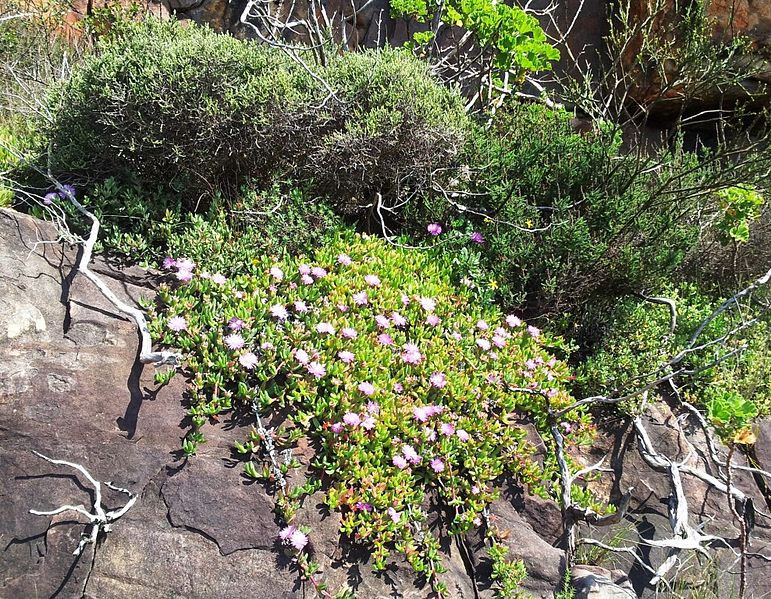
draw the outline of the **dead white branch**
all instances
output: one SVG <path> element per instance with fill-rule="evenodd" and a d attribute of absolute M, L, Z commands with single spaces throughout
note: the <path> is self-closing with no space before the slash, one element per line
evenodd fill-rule
<path fill-rule="evenodd" d="M 66 504 L 52 510 L 45 511 L 30 509 L 30 513 L 36 515 L 50 516 L 69 511 L 73 511 L 86 517 L 91 525 L 90 533 L 82 533 L 80 542 L 72 555 L 80 555 L 87 544 L 95 544 L 100 532 L 110 532 L 113 523 L 122 517 L 136 502 L 138 495 L 124 488 L 118 487 L 109 482 L 103 483 L 108 487 L 114 490 L 128 495 L 129 499 L 127 503 L 119 509 L 106 512 L 102 504 L 101 484 L 81 465 L 76 463 L 50 458 L 33 450 L 34 454 L 52 464 L 66 466 L 78 470 L 89 482 L 95 488 L 94 502 L 91 513 L 82 505 L 72 505 Z"/>

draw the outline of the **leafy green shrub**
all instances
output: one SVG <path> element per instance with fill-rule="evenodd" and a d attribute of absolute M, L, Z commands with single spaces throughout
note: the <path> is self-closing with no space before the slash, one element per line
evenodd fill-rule
<path fill-rule="evenodd" d="M 124 23 L 116 26 L 109 37 L 100 42 L 97 53 L 77 68 L 68 82 L 48 98 L 54 122 L 46 130 L 53 147 L 53 164 L 58 171 L 77 171 L 89 177 L 133 173 L 148 187 L 168 186 L 182 193 L 185 207 L 205 206 L 201 198 L 210 198 L 216 190 L 232 191 L 233 185 L 251 177 L 264 182 L 280 176 L 299 180 L 311 175 L 318 177 L 321 190 L 368 197 L 398 178 L 406 188 L 420 181 L 424 171 L 438 167 L 463 133 L 463 113 L 458 96 L 434 83 L 426 68 L 406 54 L 391 50 L 343 55 L 332 60 L 326 69 L 319 66 L 315 77 L 280 50 L 219 34 L 205 28 L 149 20 L 142 24 Z M 326 78 L 336 87 L 336 94 L 332 97 L 318 78 Z M 448 146 L 449 150 L 428 152 L 427 148 Z"/>
<path fill-rule="evenodd" d="M 704 294 L 693 284 L 683 284 L 678 287 L 665 289 L 663 293 L 677 304 L 677 329 L 669 335 L 670 314 L 667 306 L 630 298 L 619 303 L 607 319 L 603 341 L 577 372 L 578 391 L 583 395 L 608 394 L 619 395 L 644 386 L 669 372 L 657 368 L 687 348 L 690 337 L 700 325 L 723 301 Z M 771 315 L 759 305 L 743 304 L 741 309 L 726 310 L 711 322 L 700 336 L 695 347 L 727 336 L 724 342 L 709 344 L 701 350 L 688 353 L 679 366 L 695 372 L 677 377 L 676 382 L 684 389 L 686 397 L 701 406 L 744 405 L 743 401 L 751 402 L 761 414 L 771 413 Z M 742 322 L 752 325 L 742 329 Z M 726 412 L 718 408 L 717 413 Z"/>
<path fill-rule="evenodd" d="M 285 491 L 292 501 L 323 486 L 327 507 L 342 511 L 342 532 L 374 548 L 374 567 L 384 570 L 390 550 L 398 551 L 439 590 L 441 566 L 437 541 L 427 528 L 427 497 L 434 496 L 446 507 L 451 530 L 458 533 L 480 525 L 484 508 L 498 496 L 495 481 L 506 473 L 514 474 L 535 493 L 557 498 L 559 479 L 554 451 L 548 451 L 537 460 L 522 423 L 531 422 L 549 449 L 553 450 L 547 417 L 548 404 L 556 409 L 573 401 L 564 388 L 569 376 L 566 365 L 547 353 L 548 347 L 561 347 L 559 340 L 489 306 L 480 306 L 469 292 L 452 288 L 447 258 L 435 253 L 396 249 L 377 239 L 346 235 L 317 252 L 314 261 L 301 257 L 280 262 L 249 252 L 240 261 L 256 263 L 251 275 L 227 278 L 187 259 L 175 260 L 176 276 L 184 285 L 160 290 L 160 308 L 149 326 L 155 340 L 183 351 L 191 378 L 193 401 L 188 413 L 194 427 L 183 444 L 186 452 L 194 453 L 207 419 L 239 407 L 286 412 L 291 421 L 269 441 L 284 448 L 304 432 L 319 448 L 312 462 L 314 476 L 306 485 Z M 280 477 L 263 449 L 269 448 L 264 434 L 254 430 L 237 450 L 244 455 L 246 476 L 274 480 Z M 577 409 L 562 426 L 569 444 L 588 442 L 594 430 L 586 414 Z M 289 525 L 295 517 L 296 506 L 279 496 L 278 509 Z"/>

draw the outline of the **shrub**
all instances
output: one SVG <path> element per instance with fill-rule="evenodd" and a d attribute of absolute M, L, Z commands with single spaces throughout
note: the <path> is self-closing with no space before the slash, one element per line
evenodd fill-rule
<path fill-rule="evenodd" d="M 663 294 L 675 300 L 677 307 L 677 329 L 669 335 L 670 314 L 667 306 L 629 298 L 619 303 L 607 319 L 603 342 L 594 350 L 577 372 L 578 392 L 583 395 L 607 394 L 620 395 L 642 387 L 667 373 L 658 368 L 685 349 L 691 336 L 705 319 L 722 304 L 722 299 L 711 297 L 692 284 L 682 284 L 677 287 L 664 288 Z M 771 348 L 768 341 L 771 330 L 771 316 L 761 303 L 745 303 L 726 311 L 711 322 L 701 335 L 696 346 L 726 337 L 725 341 L 709 344 L 701 350 L 689 353 L 680 365 L 691 371 L 698 371 L 714 363 L 708 370 L 678 376 L 675 380 L 692 402 L 703 407 L 726 403 L 735 403 L 740 399 L 750 402 L 763 414 L 771 413 Z"/>
<path fill-rule="evenodd" d="M 188 283 L 159 291 L 160 307 L 151 324 L 152 334 L 162 345 L 181 349 L 191 376 L 193 401 L 188 413 L 194 426 L 183 447 L 193 454 L 207 419 L 242 406 L 288 413 L 290 421 L 270 441 L 284 448 L 304 432 L 319 447 L 312 464 L 314 475 L 305 486 L 285 491 L 293 499 L 324 486 L 326 506 L 342 511 L 342 532 L 374 548 L 374 567 L 384 570 L 390 550 L 397 550 L 438 589 L 439 544 L 426 527 L 428 496 L 436 496 L 447 509 L 451 530 L 458 533 L 480 525 L 484 508 L 499 495 L 495 482 L 503 473 L 513 473 L 533 492 L 557 498 L 559 477 L 547 419 L 547 405 L 566 406 L 573 401 L 564 388 L 569 375 L 565 364 L 548 354 L 549 347 L 561 347 L 559 340 L 491 307 L 478 305 L 467 291 L 454 289 L 448 280 L 448 260 L 433 252 L 413 252 L 389 246 L 380 240 L 345 235 L 317 252 L 314 260 L 299 258 L 276 262 L 263 256 L 245 255 L 241 261 L 258 265 L 251 276 L 227 278 L 202 272 L 188 260 L 176 260 L 177 278 Z M 255 429 L 237 450 L 244 455 L 246 476 L 278 480 L 259 434 Z M 587 415 L 577 410 L 563 426 L 569 445 L 590 440 L 593 429 Z M 524 424 L 530 421 L 550 450 L 537 460 Z M 296 506 L 278 498 L 279 511 L 289 525 L 295 517 Z"/>
<path fill-rule="evenodd" d="M 195 209 L 202 197 L 210 198 L 215 190 L 234 191 L 234 185 L 252 176 L 264 183 L 282 174 L 296 180 L 315 175 L 323 191 L 372 196 L 398 173 L 405 187 L 420 181 L 425 169 L 434 169 L 453 148 L 452 140 L 464 132 L 459 98 L 430 79 L 427 69 L 405 53 L 392 51 L 345 54 L 331 61 L 327 68 L 318 67 L 314 76 L 278 49 L 212 32 L 207 28 L 150 20 L 142 24 L 122 23 L 99 45 L 97 54 L 85 61 L 49 100 L 54 119 L 47 132 L 53 146 L 53 161 L 57 170 L 77 171 L 92 177 L 132 172 L 149 187 L 169 186 L 183 194 L 185 206 Z M 332 97 L 318 78 L 327 78 L 338 92 Z"/>

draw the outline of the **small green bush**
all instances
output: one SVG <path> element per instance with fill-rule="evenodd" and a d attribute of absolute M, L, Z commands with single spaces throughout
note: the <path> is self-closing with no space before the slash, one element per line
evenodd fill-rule
<path fill-rule="evenodd" d="M 393 191 L 397 179 L 405 189 L 418 184 L 457 147 L 465 124 L 460 98 L 431 79 L 426 67 L 405 53 L 393 50 L 344 54 L 331 60 L 326 68 L 314 67 L 316 78 L 281 50 L 219 34 L 205 28 L 151 20 L 141 23 L 119 23 L 97 49 L 48 100 L 54 121 L 45 129 L 53 149 L 53 164 L 56 171 L 75 171 L 94 178 L 131 173 L 148 187 L 165 186 L 181 193 L 186 208 L 204 207 L 218 189 L 228 193 L 249 177 L 265 183 L 277 177 L 301 180 L 311 176 L 317 179 L 319 190 L 369 202 L 377 191 Z M 332 97 L 318 78 L 327 79 L 337 93 Z"/>
<path fill-rule="evenodd" d="M 547 418 L 547 406 L 564 407 L 574 401 L 565 390 L 569 375 L 566 365 L 549 354 L 549 349 L 562 347 L 559 340 L 489 306 L 478 305 L 468 291 L 451 286 L 447 256 L 396 248 L 374 238 L 344 235 L 317 252 L 314 259 L 299 258 L 277 261 L 249 252 L 239 262 L 256 264 L 251 274 L 229 278 L 211 270 L 209 261 L 196 265 L 188 259 L 175 260 L 176 277 L 186 284 L 160 289 L 160 306 L 149 328 L 160 344 L 182 350 L 191 379 L 192 404 L 188 413 L 194 427 L 183 444 L 186 452 L 194 453 L 207 420 L 240 407 L 241 415 L 256 405 L 266 419 L 271 411 L 289 415 L 290 422 L 273 436 L 275 444 L 289 448 L 301 433 L 310 436 L 318 449 L 312 463 L 312 478 L 278 502 L 280 515 L 291 525 L 298 508 L 290 501 L 323 487 L 327 507 L 343 512 L 341 532 L 373 548 L 375 568 L 385 569 L 390 551 L 397 550 L 439 590 L 441 566 L 437 541 L 427 527 L 427 497 L 437 497 L 449 507 L 450 531 L 461 532 L 481 525 L 482 511 L 499 494 L 498 477 L 512 473 L 534 493 L 555 498 L 559 496 L 558 470 Z M 254 429 L 245 443 L 235 446 L 245 459 L 245 472 L 248 477 L 276 480 L 259 434 Z M 594 430 L 587 414 L 577 409 L 561 425 L 569 445 L 590 441 Z M 530 421 L 550 450 L 538 459 L 522 424 Z"/>

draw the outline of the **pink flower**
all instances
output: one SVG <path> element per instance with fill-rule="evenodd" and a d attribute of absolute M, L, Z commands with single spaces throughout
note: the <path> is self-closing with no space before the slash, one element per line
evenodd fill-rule
<path fill-rule="evenodd" d="M 479 330 L 488 330 L 489 328 L 489 324 L 485 321 L 481 319 L 477 321 L 476 325 Z"/>
<path fill-rule="evenodd" d="M 470 234 L 470 239 L 472 242 L 482 245 L 485 241 L 485 239 L 481 232 L 479 232 L 475 231 Z"/>
<path fill-rule="evenodd" d="M 521 324 L 521 320 L 517 317 L 513 315 L 508 315 L 505 320 L 507 325 L 511 328 L 515 328 L 520 326 Z"/>
<path fill-rule="evenodd" d="M 358 335 L 357 331 L 353 328 L 349 327 L 344 327 L 341 331 L 341 335 L 343 338 L 350 339 L 355 339 L 359 336 Z"/>
<path fill-rule="evenodd" d="M 407 461 L 402 455 L 398 455 L 393 456 L 392 461 L 393 465 L 400 469 L 405 469 L 408 465 Z"/>
<path fill-rule="evenodd" d="M 546 395 L 547 397 L 551 398 L 555 397 L 558 393 L 558 390 L 553 388 L 551 388 L 547 390 Z"/>
<path fill-rule="evenodd" d="M 279 538 L 284 542 L 288 541 L 291 536 L 296 530 L 296 526 L 289 526 L 282 529 L 279 533 Z"/>
<path fill-rule="evenodd" d="M 506 339 L 510 337 L 512 335 L 502 327 L 497 327 L 494 331 L 494 335 Z"/>
<path fill-rule="evenodd" d="M 241 331 L 245 325 L 244 321 L 236 317 L 232 317 L 228 322 L 228 328 L 233 331 Z"/>
<path fill-rule="evenodd" d="M 186 258 L 176 260 L 176 267 L 180 270 L 184 270 L 191 271 L 196 267 L 196 263 Z"/>
<path fill-rule="evenodd" d="M 176 274 L 176 278 L 181 282 L 190 282 L 193 277 L 192 271 L 188 270 L 179 270 Z"/>
<path fill-rule="evenodd" d="M 420 364 L 424 358 L 419 351 L 419 348 L 415 344 L 409 343 L 403 346 L 403 352 L 401 356 L 402 361 L 409 364 Z"/>
<path fill-rule="evenodd" d="M 258 363 L 258 359 L 256 355 L 252 352 L 247 352 L 239 357 L 239 362 L 242 366 L 248 370 L 253 369 Z"/>
<path fill-rule="evenodd" d="M 444 406 L 438 405 L 430 405 L 426 407 L 426 409 L 429 417 L 432 417 L 436 415 L 442 414 L 444 410 Z"/>
<path fill-rule="evenodd" d="M 378 335 L 377 340 L 380 345 L 387 346 L 393 345 L 393 340 L 389 334 L 385 333 L 381 333 L 383 334 Z"/>
<path fill-rule="evenodd" d="M 424 405 L 419 407 L 413 407 L 413 414 L 414 418 L 420 422 L 425 422 L 429 419 L 429 414 L 427 409 Z"/>
<path fill-rule="evenodd" d="M 364 277 L 365 278 L 365 282 L 371 287 L 375 287 L 380 286 L 381 282 L 380 278 L 376 275 L 372 274 L 369 274 Z"/>
<path fill-rule="evenodd" d="M 393 387 L 393 391 L 398 394 L 403 392 L 404 388 L 402 384 L 400 383 L 394 383 Z"/>
<path fill-rule="evenodd" d="M 439 458 L 433 458 L 430 463 L 431 468 L 433 469 L 435 473 L 439 473 L 443 472 L 445 468 L 445 463 Z"/>
<path fill-rule="evenodd" d="M 338 357 L 343 363 L 349 364 L 353 362 L 355 358 L 355 354 L 349 351 L 338 351 Z"/>
<path fill-rule="evenodd" d="M 343 422 L 347 425 L 351 427 L 358 427 L 361 423 L 361 419 L 358 413 L 348 412 L 343 416 Z"/>
<path fill-rule="evenodd" d="M 315 329 L 318 333 L 323 334 L 328 334 L 332 335 L 335 334 L 335 330 L 332 324 L 327 322 L 321 322 L 316 325 Z"/>
<path fill-rule="evenodd" d="M 346 313 L 348 310 L 348 306 L 344 304 L 340 303 L 342 304 L 337 304 L 337 309 L 342 313 Z"/>
<path fill-rule="evenodd" d="M 451 423 L 442 423 L 440 427 L 440 430 L 443 435 L 448 437 L 452 436 L 455 432 L 455 426 Z"/>
<path fill-rule="evenodd" d="M 361 291 L 353 295 L 353 299 L 354 303 L 358 306 L 367 305 L 369 300 L 368 295 L 366 291 Z"/>
<path fill-rule="evenodd" d="M 294 302 L 294 310 L 298 313 L 304 313 L 308 312 L 309 308 L 305 302 L 301 300 L 298 300 Z"/>
<path fill-rule="evenodd" d="M 318 266 L 311 268 L 311 274 L 318 279 L 318 278 L 322 278 L 327 276 L 327 271 L 323 268 Z"/>
<path fill-rule="evenodd" d="M 429 379 L 432 386 L 438 389 L 441 389 L 446 386 L 447 382 L 446 377 L 443 372 L 434 372 Z"/>
<path fill-rule="evenodd" d="M 296 530 L 290 535 L 289 540 L 290 544 L 298 551 L 302 551 L 303 548 L 307 545 L 308 541 L 308 537 L 304 533 L 299 530 Z"/>
<path fill-rule="evenodd" d="M 270 314 L 275 318 L 279 320 L 286 320 L 289 315 L 285 307 L 279 304 L 274 304 L 276 305 L 271 306 L 269 310 Z"/>
<path fill-rule="evenodd" d="M 396 327 L 402 327 L 406 326 L 407 322 L 405 318 L 398 313 L 394 311 L 391 315 L 391 320 Z"/>
<path fill-rule="evenodd" d="M 399 523 L 401 518 L 401 513 L 396 510 L 392 507 L 389 507 L 387 511 L 388 514 L 391 519 L 394 523 Z"/>
<path fill-rule="evenodd" d="M 480 493 L 480 489 L 477 485 L 473 485 L 471 488 L 471 492 L 476 495 Z"/>
<path fill-rule="evenodd" d="M 269 273 L 272 277 L 279 281 L 283 280 L 284 276 L 284 271 L 283 273 L 282 269 L 277 266 L 274 266 L 270 268 Z"/>
<path fill-rule="evenodd" d="M 354 506 L 354 510 L 371 512 L 374 509 L 372 505 L 368 503 L 359 501 Z"/>
<path fill-rule="evenodd" d="M 564 430 L 565 433 L 570 433 L 572 430 L 572 426 L 570 423 L 566 422 L 561 422 L 560 425 Z"/>
<path fill-rule="evenodd" d="M 426 438 L 429 442 L 433 442 L 436 440 L 437 434 L 436 436 L 436 431 L 428 427 L 425 427 L 423 431 Z"/>
<path fill-rule="evenodd" d="M 185 318 L 181 316 L 172 316 L 168 321 L 167 325 L 169 329 L 175 332 L 186 330 L 187 326 L 187 322 Z"/>
<path fill-rule="evenodd" d="M 427 312 L 432 312 L 435 310 L 436 304 L 435 300 L 425 297 L 420 297 L 418 300 L 422 308 Z"/>
<path fill-rule="evenodd" d="M 310 361 L 310 356 L 305 350 L 301 349 L 297 349 L 293 351 L 295 359 L 297 360 L 297 362 L 303 365 L 307 365 Z"/>
<path fill-rule="evenodd" d="M 210 280 L 211 278 L 211 277 L 210 273 L 204 271 L 200 273 L 199 277 L 206 280 Z"/>
<path fill-rule="evenodd" d="M 500 348 L 504 348 L 506 344 L 506 340 L 502 337 L 496 335 L 492 338 L 492 342 L 494 346 L 500 349 Z"/>
<path fill-rule="evenodd" d="M 263 342 L 260 347 L 262 349 L 268 351 L 266 350 L 271 350 L 275 349 L 275 348 L 273 344 L 269 342 Z"/>
<path fill-rule="evenodd" d="M 298 268 L 298 272 L 302 275 L 310 275 L 311 273 L 311 268 L 309 265 L 305 264 L 301 264 Z"/>
<path fill-rule="evenodd" d="M 537 363 L 532 359 L 528 359 L 525 364 L 526 368 L 531 371 L 536 369 L 535 368 L 537 367 Z"/>
<path fill-rule="evenodd" d="M 363 419 L 361 427 L 368 431 L 373 429 L 376 425 L 376 422 L 373 416 L 368 416 Z"/>
<path fill-rule="evenodd" d="M 437 236 L 441 234 L 442 232 L 442 228 L 440 224 L 438 223 L 431 223 L 427 226 L 427 230 L 429 234 L 433 236 Z"/>
<path fill-rule="evenodd" d="M 376 324 L 378 328 L 389 328 L 390 326 L 390 322 L 388 318 L 384 315 L 380 314 L 375 316 L 375 318 Z"/>
<path fill-rule="evenodd" d="M 414 465 L 418 464 L 422 461 L 421 457 L 410 444 L 405 444 L 402 449 L 402 454 L 406 460 Z"/>
<path fill-rule="evenodd" d="M 343 428 L 343 424 L 340 422 L 336 422 L 330 426 L 330 431 L 331 429 L 333 433 L 338 434 L 342 432 Z"/>
<path fill-rule="evenodd" d="M 410 299 L 408 295 L 404 294 L 402 294 L 401 299 L 402 304 L 406 307 L 407 306 L 410 304 Z"/>
<path fill-rule="evenodd" d="M 470 438 L 469 434 L 463 429 L 457 429 L 456 431 L 456 435 L 458 439 L 464 442 L 468 441 Z"/>
<path fill-rule="evenodd" d="M 342 253 L 343 254 L 339 254 L 337 258 L 337 262 L 342 265 L 349 265 L 353 262 L 352 261 L 351 257 L 346 254 Z"/>
<path fill-rule="evenodd" d="M 169 270 L 176 267 L 176 260 L 171 257 L 165 257 L 162 264 L 162 268 L 165 270 Z M 48 194 L 51 195 L 57 195 L 55 194 Z"/>
<path fill-rule="evenodd" d="M 302 275 L 301 278 L 301 282 L 305 285 L 310 285 L 314 283 L 314 279 L 309 275 Z"/>
<path fill-rule="evenodd" d="M 426 319 L 426 323 L 430 326 L 436 326 L 441 323 L 441 319 L 437 316 L 434 314 L 429 314 L 427 318 Z"/>
<path fill-rule="evenodd" d="M 462 340 L 462 336 L 459 332 L 455 331 L 451 334 L 451 337 L 456 341 L 460 341 Z"/>
<path fill-rule="evenodd" d="M 368 401 L 366 408 L 366 411 L 370 414 L 374 415 L 378 415 L 380 411 L 380 407 L 378 403 L 372 401 Z"/>
<path fill-rule="evenodd" d="M 308 372 L 316 378 L 318 379 L 323 377 L 326 373 L 326 369 L 323 365 L 316 361 L 312 361 L 307 367 Z"/>
<path fill-rule="evenodd" d="M 367 382 L 362 382 L 357 387 L 360 392 L 369 397 L 373 395 L 375 391 L 375 387 L 371 383 Z"/>
<path fill-rule="evenodd" d="M 229 335 L 224 338 L 224 342 L 228 348 L 232 350 L 236 350 L 240 349 L 245 346 L 245 341 L 241 335 L 237 333 L 234 333 Z"/>
<path fill-rule="evenodd" d="M 480 338 L 476 340 L 476 345 L 482 349 L 482 350 L 487 351 L 489 350 L 491 346 L 490 342 L 485 339 Z"/>
<path fill-rule="evenodd" d="M 211 278 L 211 280 L 215 283 L 220 285 L 224 285 L 227 281 L 226 277 L 219 273 L 215 273 Z"/>
<path fill-rule="evenodd" d="M 534 326 L 528 326 L 527 329 L 528 333 L 534 338 L 538 338 L 541 334 L 541 330 Z"/>

